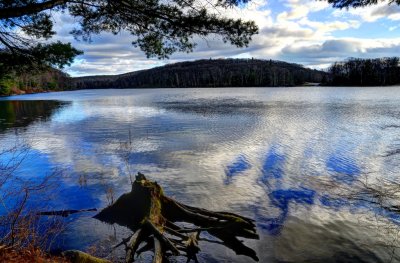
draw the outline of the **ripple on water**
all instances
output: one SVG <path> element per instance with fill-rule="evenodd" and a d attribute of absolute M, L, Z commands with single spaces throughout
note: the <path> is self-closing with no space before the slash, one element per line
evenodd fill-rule
<path fill-rule="evenodd" d="M 24 96 L 1 105 L 7 104 L 7 111 L 0 111 L 0 146 L 12 145 L 15 138 L 26 141 L 32 151 L 32 161 L 22 165 L 20 172 L 32 176 L 48 172 L 55 167 L 64 167 L 66 175 L 58 179 L 62 190 L 54 205 L 70 209 L 107 206 L 107 192 L 112 188 L 116 196 L 129 190 L 129 174 L 141 171 L 164 186 L 166 193 L 182 202 L 210 209 L 237 212 L 256 219 L 261 241 L 245 241 L 255 248 L 262 262 L 387 262 L 393 256 L 393 262 L 400 261 L 395 247 L 399 224 L 398 215 L 378 205 L 372 191 L 365 193 L 365 186 L 382 190 L 388 189 L 383 179 L 398 180 L 399 114 L 400 91 L 395 88 L 380 88 L 352 89 L 320 87 L 286 89 L 250 89 L 124 90 L 80 91 Z M 65 248 L 84 248 L 97 240 L 101 246 L 114 243 L 127 233 L 125 229 L 118 229 L 113 239 L 114 229 L 96 223 L 96 230 L 82 234 L 87 228 L 87 224 L 94 224 L 89 215 L 79 215 L 71 219 L 73 223 L 59 244 Z M 235 255 L 229 249 L 213 244 L 203 244 L 201 256 L 204 262 L 248 262 L 247 258 Z M 395 204 L 393 200 L 385 199 L 385 204 Z M 3 154 L 1 161 L 8 159 Z"/>

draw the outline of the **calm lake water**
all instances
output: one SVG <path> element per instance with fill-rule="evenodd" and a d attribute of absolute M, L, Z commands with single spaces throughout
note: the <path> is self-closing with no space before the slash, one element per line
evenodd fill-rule
<path fill-rule="evenodd" d="M 375 201 L 374 188 L 382 193 L 393 192 L 392 183 L 399 179 L 400 165 L 400 87 L 355 88 L 298 87 L 294 88 L 214 89 L 88 90 L 17 96 L 0 99 L 0 147 L 4 149 L 22 141 L 30 146 L 27 155 L 17 172 L 21 176 L 32 178 L 42 177 L 56 169 L 62 171 L 57 179 L 58 187 L 46 209 L 66 209 L 101 208 L 107 206 L 111 195 L 117 196 L 130 190 L 129 175 L 140 171 L 163 186 L 167 194 L 184 203 L 209 209 L 235 212 L 256 219 L 260 240 L 244 241 L 257 252 L 261 262 L 400 262 L 399 240 L 400 216 L 388 208 L 399 204 L 396 199 Z M 105 253 L 130 232 L 125 229 L 106 225 L 91 218 L 95 213 L 89 212 L 69 217 L 67 230 L 57 241 L 62 249 L 86 249 L 95 245 Z M 236 255 L 230 250 L 220 245 L 201 243 L 200 262 L 251 262 L 250 258 Z M 5 163 L 10 156 L 2 154 L 0 160 Z M 150 255 L 144 255 L 142 261 L 149 261 Z M 31 205 L 41 206 L 39 201 Z M 184 258 L 175 258 L 180 263 Z"/>

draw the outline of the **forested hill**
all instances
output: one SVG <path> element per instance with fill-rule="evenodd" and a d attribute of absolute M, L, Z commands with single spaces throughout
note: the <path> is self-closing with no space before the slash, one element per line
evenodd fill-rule
<path fill-rule="evenodd" d="M 34 93 L 52 91 L 68 90 L 74 87 L 69 76 L 69 75 L 57 69 L 50 67 L 44 70 L 34 70 L 23 72 L 16 72 L 10 71 L 3 74 L 0 73 L 0 96 L 6 96 L 16 94 Z"/>
<path fill-rule="evenodd" d="M 301 65 L 279 61 L 250 59 L 223 59 L 213 60 L 201 60 L 190 62 L 185 62 L 177 63 L 151 69 L 113 76 L 94 76 L 74 78 L 73 82 L 76 89 L 113 88 L 174 88 L 197 87 L 266 87 L 289 86 L 301 85 L 307 82 L 321 83 L 327 77 L 327 73 L 321 71 L 305 68 Z"/>

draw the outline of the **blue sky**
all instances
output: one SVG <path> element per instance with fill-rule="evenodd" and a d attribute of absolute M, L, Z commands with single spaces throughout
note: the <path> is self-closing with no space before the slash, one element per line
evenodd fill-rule
<path fill-rule="evenodd" d="M 206 39 L 197 39 L 198 44 L 193 53 L 175 53 L 169 60 L 147 59 L 143 52 L 131 45 L 132 36 L 126 32 L 122 32 L 116 36 L 105 33 L 94 37 L 91 43 L 74 40 L 69 33 L 75 24 L 73 18 L 60 14 L 55 18 L 57 35 L 56 39 L 72 42 L 74 46 L 84 51 L 84 55 L 78 57 L 72 66 L 64 69 L 73 76 L 112 74 L 117 74 L 188 60 L 235 57 L 251 57 L 263 59 L 275 59 L 302 64 L 314 68 L 327 68 L 331 62 L 353 57 L 373 58 L 387 56 L 397 56 L 400 52 L 400 6 L 394 5 L 389 5 L 385 2 L 364 8 L 352 9 L 333 9 L 326 1 L 306 0 L 254 0 L 245 6 L 221 11 L 224 16 L 256 21 L 260 31 L 253 39 L 249 47 L 240 49 L 224 43 L 216 36 L 211 36 Z"/>

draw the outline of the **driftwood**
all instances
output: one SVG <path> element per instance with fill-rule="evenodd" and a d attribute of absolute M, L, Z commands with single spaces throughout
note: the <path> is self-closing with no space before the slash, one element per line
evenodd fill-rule
<path fill-rule="evenodd" d="M 95 208 L 91 208 L 91 209 L 73 210 L 66 210 L 48 211 L 38 212 L 37 215 L 44 216 L 44 215 L 49 216 L 58 216 L 67 217 L 72 214 L 84 212 L 90 212 L 97 211 L 97 209 Z"/>
<path fill-rule="evenodd" d="M 110 224 L 115 223 L 127 227 L 133 231 L 133 235 L 125 239 L 115 247 L 125 245 L 126 251 L 126 263 L 134 262 L 135 256 L 150 250 L 154 251 L 153 263 L 168 262 L 168 255 L 182 255 L 186 257 L 188 263 L 191 259 L 198 263 L 197 255 L 200 250 L 199 241 L 211 242 L 221 244 L 233 250 L 239 255 L 245 255 L 258 262 L 258 258 L 254 250 L 246 246 L 238 237 L 253 239 L 259 239 L 253 220 L 236 214 L 225 212 L 215 212 L 182 204 L 164 195 L 162 188 L 155 182 L 147 180 L 143 174 L 139 173 L 133 183 L 131 192 L 123 195 L 113 204 L 97 214 L 94 218 Z M 219 240 L 212 240 L 201 238 L 201 232 L 207 232 Z M 185 227 L 178 225 L 177 222 L 185 222 Z"/>

